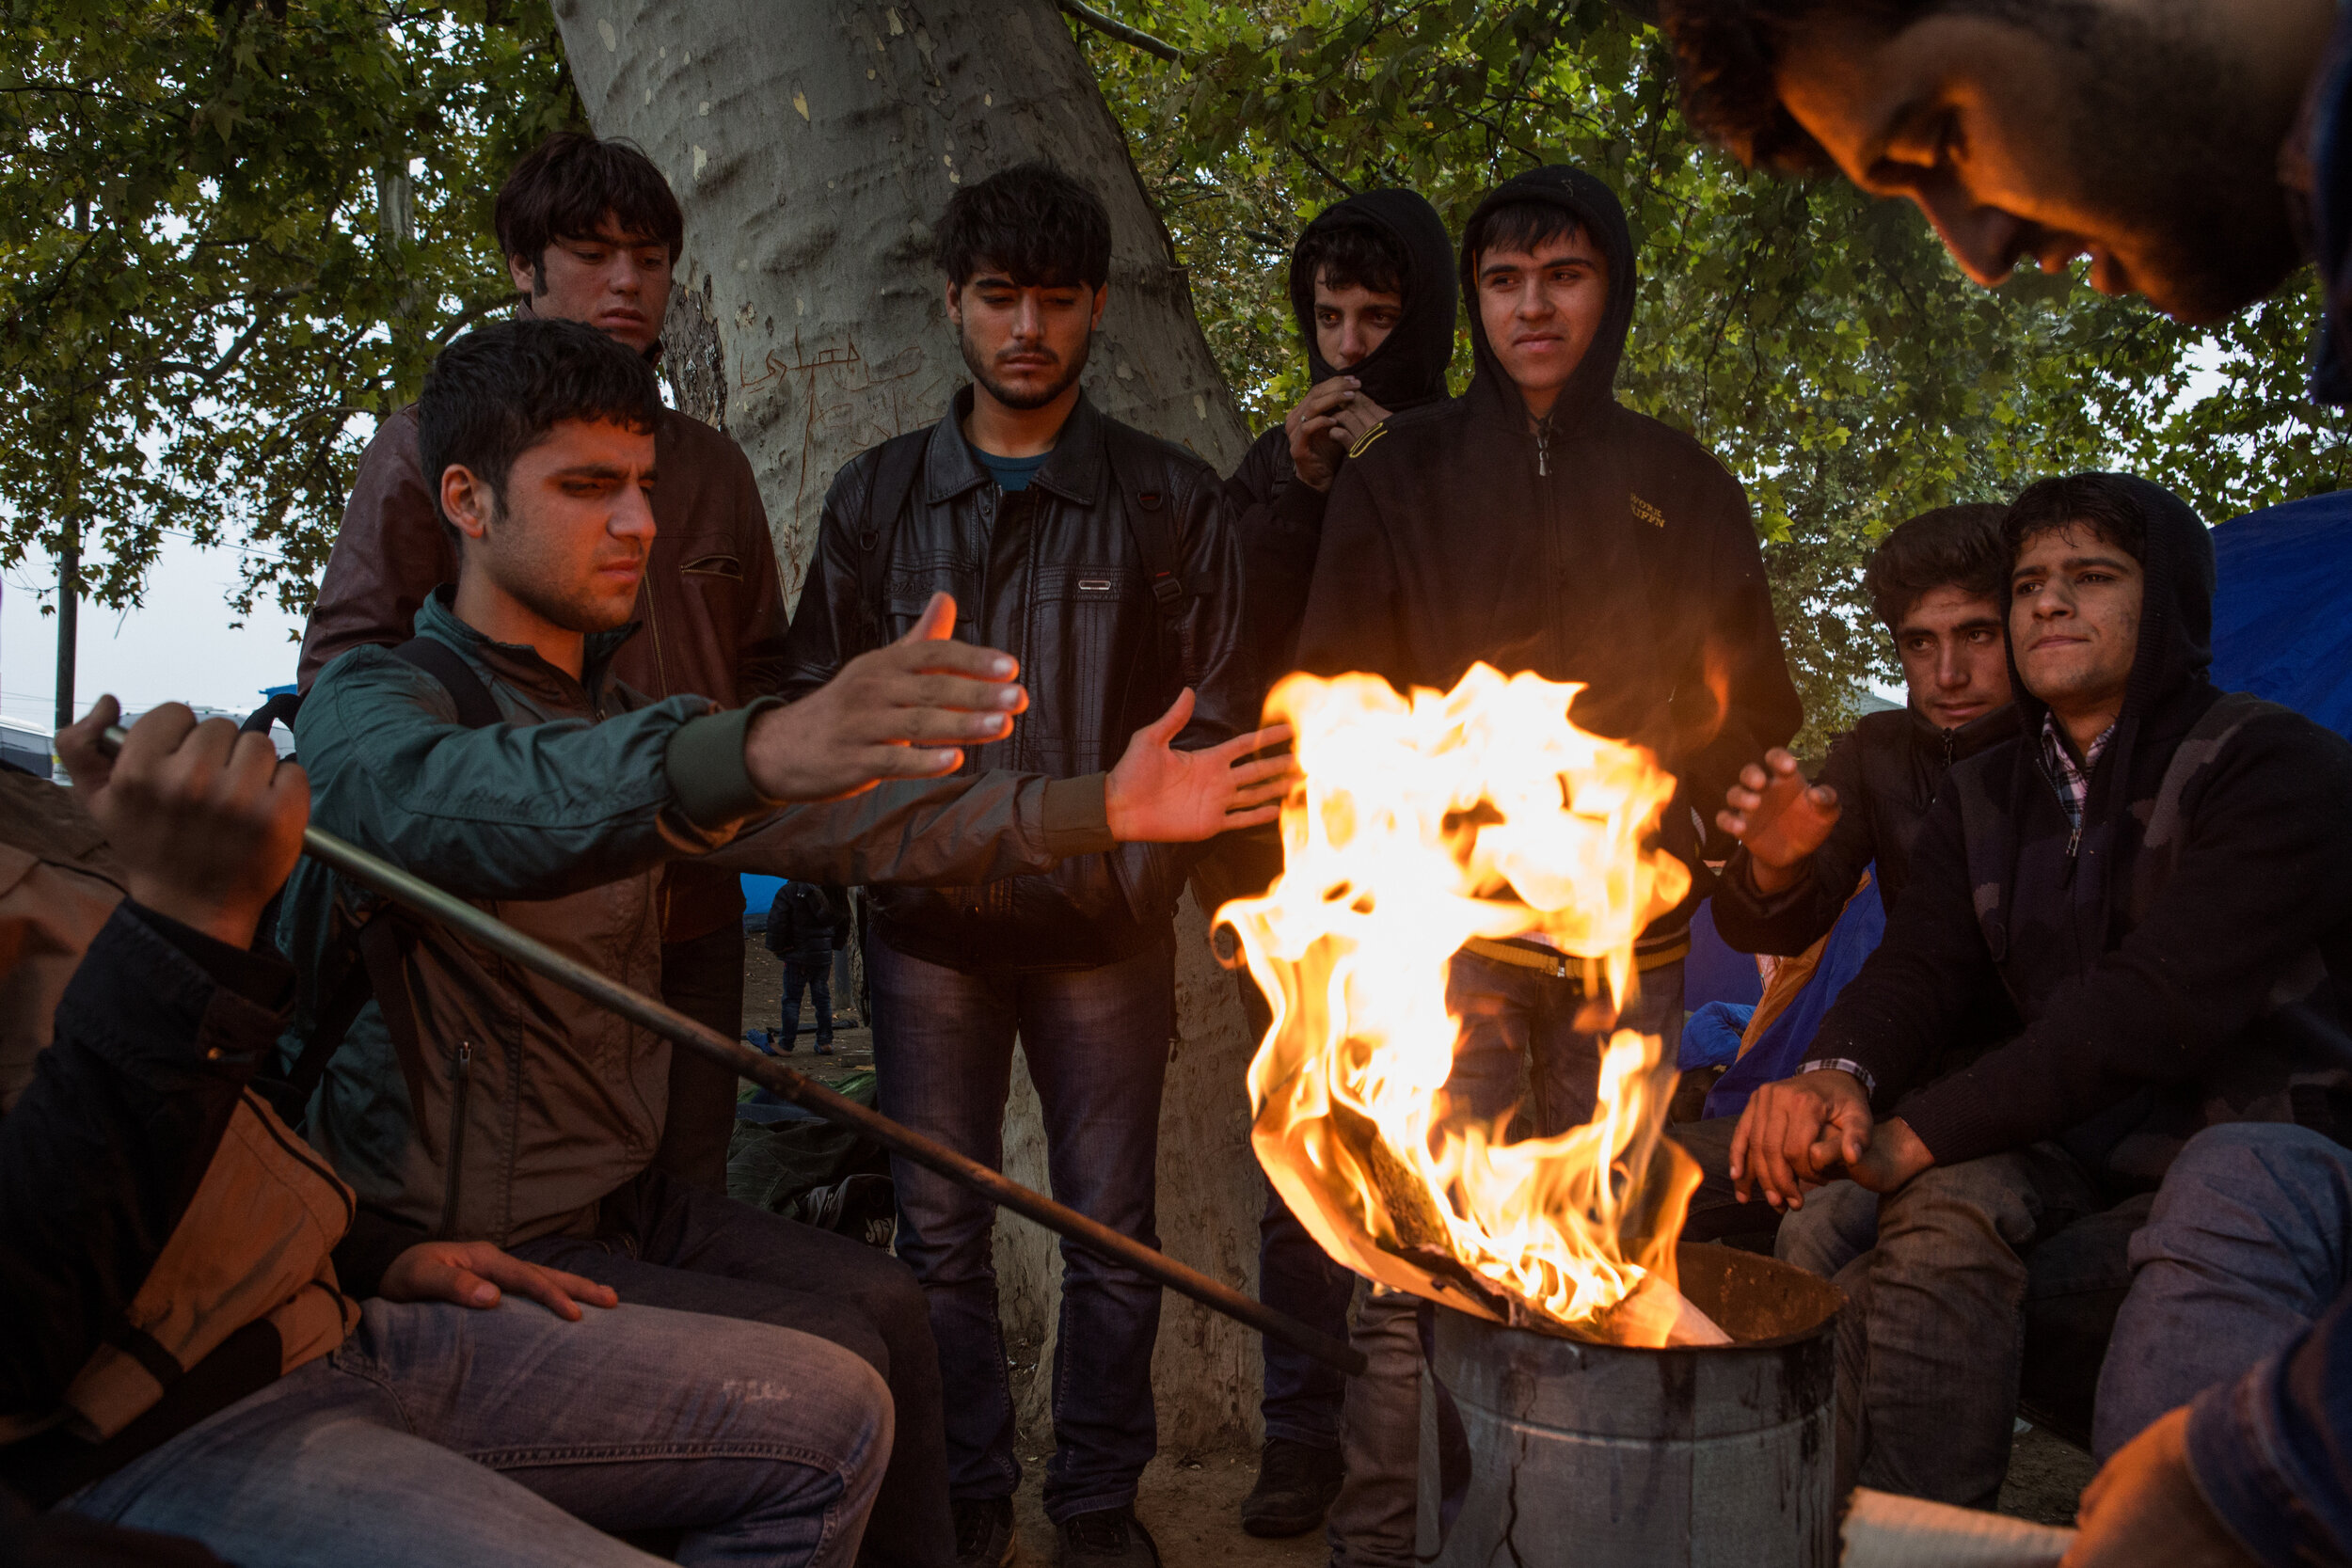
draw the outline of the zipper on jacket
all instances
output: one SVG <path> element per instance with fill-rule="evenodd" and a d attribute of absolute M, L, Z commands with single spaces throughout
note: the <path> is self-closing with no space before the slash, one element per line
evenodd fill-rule
<path fill-rule="evenodd" d="M 450 1128 L 443 1213 L 438 1234 L 445 1239 L 452 1235 L 458 1212 L 466 1127 L 466 1115 L 470 1081 L 469 1071 L 473 1052 L 469 1041 L 461 1040 L 453 1059 L 450 1075 L 452 1085 Z"/>
<path fill-rule="evenodd" d="M 2066 848 L 2066 863 L 2060 879 L 2060 887 L 2070 886 L 2077 863 L 2077 854 L 2082 834 L 2082 823 L 2078 819 L 2073 824 Z M 2063 811 L 2068 808 L 2069 801 L 2066 794 L 2049 769 L 2047 764 L 2038 762 L 2037 766 Z M 2082 809 L 2087 814 L 2089 803 L 2087 791 Z"/>
<path fill-rule="evenodd" d="M 1538 460 L 1538 477 L 1549 477 L 1548 462 L 1549 432 L 1548 421 L 1538 420 L 1535 430 L 1536 453 Z"/>

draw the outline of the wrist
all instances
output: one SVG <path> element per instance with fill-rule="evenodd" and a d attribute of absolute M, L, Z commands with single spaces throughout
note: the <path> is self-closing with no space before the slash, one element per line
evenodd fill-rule
<path fill-rule="evenodd" d="M 1136 806 L 1130 791 L 1125 787 L 1119 770 L 1115 768 L 1104 776 L 1103 797 L 1104 822 L 1110 836 L 1120 843 L 1133 842 Z"/>
<path fill-rule="evenodd" d="M 1747 874 L 1751 884 L 1757 894 L 1769 896 L 1787 890 L 1800 880 L 1807 862 L 1800 861 L 1786 864 L 1777 864 L 1764 861 L 1750 851 L 1747 856 Z"/>
<path fill-rule="evenodd" d="M 130 897 L 135 903 L 235 949 L 250 947 L 264 901 L 225 899 L 133 875 L 127 879 Z"/>

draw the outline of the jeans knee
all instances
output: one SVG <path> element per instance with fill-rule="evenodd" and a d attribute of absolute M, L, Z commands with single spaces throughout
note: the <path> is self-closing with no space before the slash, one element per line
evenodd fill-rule
<path fill-rule="evenodd" d="M 2352 1180 L 2352 1150 L 2316 1131 L 2291 1123 L 2239 1122 L 2209 1127 L 2191 1137 L 2167 1171 L 2162 1190 L 2167 1194 L 2199 1188 L 2237 1189 L 2257 1199 L 2269 1194 L 2288 1193 L 2305 1200 L 2327 1191 L 2343 1192 Z"/>

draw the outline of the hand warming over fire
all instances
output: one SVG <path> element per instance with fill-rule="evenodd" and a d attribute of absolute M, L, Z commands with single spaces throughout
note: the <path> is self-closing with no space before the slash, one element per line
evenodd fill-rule
<path fill-rule="evenodd" d="M 1725 791 L 1726 807 L 1716 815 L 1718 826 L 1743 844 L 1750 855 L 1750 873 L 1758 892 L 1771 895 L 1796 882 L 1805 861 L 1821 846 L 1839 818 L 1841 807 L 1835 788 L 1806 784 L 1794 754 L 1780 747 L 1767 752 L 1764 766 L 1746 765 L 1738 783 Z"/>
<path fill-rule="evenodd" d="M 916 625 L 896 642 L 854 657 L 826 685 L 797 702 L 759 714 L 745 736 L 744 761 L 755 787 L 770 801 L 816 801 L 861 794 L 883 779 L 932 777 L 953 771 L 962 761 L 961 746 L 1004 738 L 1028 700 L 1025 689 L 1013 682 L 1019 665 L 1008 655 L 953 641 L 955 604 L 950 594 L 935 593 Z"/>
<path fill-rule="evenodd" d="M 1191 718 L 1195 695 L 1187 687 L 1161 718 L 1136 733 L 1105 783 L 1105 806 L 1110 831 L 1121 842 L 1189 843 L 1201 841 L 1227 831 L 1273 821 L 1297 773 L 1290 754 L 1258 758 L 1255 753 L 1287 744 L 1293 733 L 1287 724 L 1273 725 L 1200 751 L 1176 751 L 1168 744 Z"/>

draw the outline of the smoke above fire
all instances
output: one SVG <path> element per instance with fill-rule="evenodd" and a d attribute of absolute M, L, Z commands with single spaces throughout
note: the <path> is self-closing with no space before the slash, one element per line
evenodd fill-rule
<path fill-rule="evenodd" d="M 1673 1247 L 1698 1172 L 1661 1133 L 1675 1076 L 1657 1037 L 1616 1029 L 1602 1053 L 1597 1111 L 1584 1127 L 1507 1142 L 1504 1124 L 1464 1116 L 1444 1094 L 1462 1025 L 1446 1005 L 1448 962 L 1469 939 L 1538 938 L 1583 968 L 1588 997 L 1628 997 L 1637 981 L 1633 945 L 1645 927 L 1685 896 L 1690 874 L 1654 842 L 1675 783 L 1646 749 L 1583 732 L 1567 716 L 1579 687 L 1480 665 L 1450 690 L 1401 693 L 1374 675 L 1289 676 L 1268 699 L 1269 720 L 1291 723 L 1302 779 L 1282 808 L 1283 874 L 1266 895 L 1220 909 L 1274 1014 L 1249 1070 L 1255 1152 L 1293 1211 L 1332 1257 L 1370 1277 L 1491 1319 L 1626 1344 L 1715 1342 L 1723 1337 L 1674 1290 Z M 1604 1029 L 1613 1019 L 1603 1000 L 1585 1022 Z"/>

